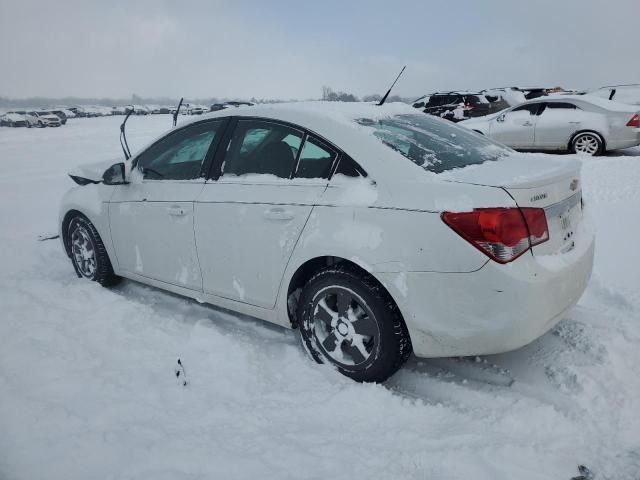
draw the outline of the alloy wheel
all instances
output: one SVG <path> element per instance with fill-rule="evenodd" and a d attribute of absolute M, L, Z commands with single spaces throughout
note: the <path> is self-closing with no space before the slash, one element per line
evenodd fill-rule
<path fill-rule="evenodd" d="M 87 278 L 93 279 L 95 275 L 97 267 L 96 251 L 92 240 L 87 230 L 82 225 L 77 225 L 73 231 L 71 237 L 71 248 L 74 261 L 80 273 Z"/>
<path fill-rule="evenodd" d="M 594 135 L 590 134 L 583 134 L 578 137 L 574 142 L 574 150 L 578 153 L 582 153 L 590 155 L 595 155 L 598 151 L 600 147 L 600 142 L 598 138 Z"/>
<path fill-rule="evenodd" d="M 328 358 L 340 365 L 350 367 L 356 366 L 362 368 L 371 360 L 374 352 L 380 341 L 380 334 L 377 322 L 373 313 L 362 299 L 352 290 L 342 287 L 335 286 L 326 288 L 317 293 L 313 300 L 312 312 L 313 316 L 313 333 L 317 340 L 319 347 Z"/>

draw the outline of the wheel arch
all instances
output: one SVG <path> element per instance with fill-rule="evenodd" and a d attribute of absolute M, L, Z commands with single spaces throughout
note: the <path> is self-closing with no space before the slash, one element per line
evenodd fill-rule
<path fill-rule="evenodd" d="M 607 152 L 607 147 L 606 140 L 603 134 L 594 129 L 582 129 L 573 133 L 570 138 L 567 147 L 568 152 L 573 152 L 573 143 L 575 138 L 579 135 L 585 133 L 589 133 L 597 135 L 600 139 L 602 143 L 602 153 Z"/>
<path fill-rule="evenodd" d="M 369 270 L 366 265 L 356 259 L 348 259 L 337 256 L 325 255 L 311 258 L 300 264 L 288 281 L 286 296 L 286 302 L 288 318 L 292 327 L 296 328 L 297 318 L 296 320 L 297 304 L 301 290 L 311 278 L 316 273 L 324 268 L 339 264 L 348 265 L 359 273 L 369 278 L 379 285 L 390 298 L 402 318 L 401 309 L 390 291 L 376 275 Z"/>

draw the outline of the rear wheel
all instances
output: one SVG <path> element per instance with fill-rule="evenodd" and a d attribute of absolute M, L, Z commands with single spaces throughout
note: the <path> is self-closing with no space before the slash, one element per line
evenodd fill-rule
<path fill-rule="evenodd" d="M 312 277 L 303 289 L 298 309 L 299 330 L 304 346 L 317 363 L 331 363 L 343 374 L 357 381 L 368 382 L 382 382 L 398 370 L 409 356 L 412 350 L 408 332 L 396 305 L 383 287 L 370 277 L 366 276 L 347 266 L 338 265 L 323 270 Z"/>
<path fill-rule="evenodd" d="M 593 132 L 583 132 L 575 136 L 572 141 L 571 145 L 573 153 L 579 153 L 594 156 L 602 154 L 604 149 L 604 144 L 600 136 Z"/>
<path fill-rule="evenodd" d="M 68 228 L 68 239 L 71 259 L 74 267 L 79 277 L 83 277 L 99 283 L 104 287 L 114 285 L 121 279 L 114 272 L 103 243 L 97 231 L 88 219 L 82 216 L 76 216 L 70 222 Z"/>

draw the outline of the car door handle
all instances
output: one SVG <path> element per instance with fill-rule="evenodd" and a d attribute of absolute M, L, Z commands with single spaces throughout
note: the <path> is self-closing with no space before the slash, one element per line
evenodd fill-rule
<path fill-rule="evenodd" d="M 525 122 L 521 125 L 526 126 L 531 126 L 533 125 L 532 122 L 528 121 Z"/>
<path fill-rule="evenodd" d="M 264 217 L 269 220 L 282 221 L 290 220 L 294 218 L 294 213 L 290 210 L 285 209 L 280 207 L 272 207 L 274 208 L 267 209 L 264 213 Z"/>
<path fill-rule="evenodd" d="M 184 216 L 186 213 L 185 209 L 181 207 L 177 206 L 172 206 L 167 208 L 167 212 L 169 215 L 176 216 Z"/>
<path fill-rule="evenodd" d="M 572 124 L 580 124 L 583 122 L 579 121 L 570 121 L 567 123 Z"/>

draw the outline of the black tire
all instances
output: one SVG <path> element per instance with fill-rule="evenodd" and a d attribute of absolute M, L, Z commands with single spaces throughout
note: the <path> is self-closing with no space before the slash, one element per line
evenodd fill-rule
<path fill-rule="evenodd" d="M 307 283 L 303 289 L 298 306 L 297 318 L 301 339 L 307 351 L 317 363 L 331 363 L 343 374 L 359 382 L 382 382 L 391 376 L 405 363 L 412 351 L 411 342 L 406 326 L 396 305 L 386 290 L 371 277 L 363 274 L 351 266 L 339 264 L 319 271 Z M 352 298 L 348 303 L 348 308 L 343 310 L 347 315 L 340 315 L 339 298 Z M 324 300 L 324 306 L 328 306 L 335 297 L 333 316 L 318 304 Z M 320 317 L 330 315 L 333 320 L 324 319 Z M 339 362 L 334 356 L 338 356 L 343 359 Z M 326 345 L 334 346 L 331 351 Z M 367 355 L 362 355 L 362 347 Z M 346 317 L 350 321 L 343 321 Z"/>
<path fill-rule="evenodd" d="M 595 132 L 589 131 L 577 133 L 571 140 L 570 149 L 572 153 L 583 153 L 594 156 L 598 156 L 604 154 L 604 142 L 601 135 Z"/>
<path fill-rule="evenodd" d="M 71 260 L 78 277 L 83 277 L 96 282 L 105 287 L 113 286 L 122 279 L 114 273 L 111 263 L 104 245 L 97 231 L 91 222 L 84 216 L 78 215 L 72 219 L 69 223 L 67 231 L 67 236 Z"/>

